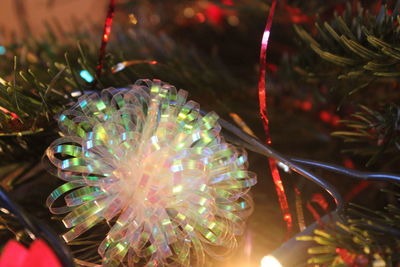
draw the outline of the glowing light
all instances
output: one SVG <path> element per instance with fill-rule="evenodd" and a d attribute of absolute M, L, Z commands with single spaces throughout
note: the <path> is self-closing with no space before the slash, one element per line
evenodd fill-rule
<path fill-rule="evenodd" d="M 213 4 L 209 4 L 205 11 L 205 14 L 210 23 L 217 25 L 220 25 L 222 21 L 223 16 L 223 12 L 221 8 L 218 6 Z"/>
<path fill-rule="evenodd" d="M 278 165 L 284 172 L 289 173 L 290 172 L 290 168 L 285 164 L 281 162 L 278 162 Z"/>
<path fill-rule="evenodd" d="M 222 0 L 222 4 L 231 6 L 232 5 L 234 4 L 233 1 L 234 0 Z"/>
<path fill-rule="evenodd" d="M 275 257 L 271 256 L 266 256 L 262 258 L 261 263 L 261 267 L 282 267 L 282 265 L 280 263 Z"/>
<path fill-rule="evenodd" d="M 138 21 L 135 15 L 133 14 L 129 14 L 129 19 L 130 23 L 134 24 L 135 26 L 138 22 Z"/>
<path fill-rule="evenodd" d="M 188 7 L 184 9 L 183 13 L 186 18 L 190 18 L 194 17 L 195 14 L 195 10 L 194 12 L 193 8 Z"/>
<path fill-rule="evenodd" d="M 82 95 L 83 94 L 79 91 L 75 91 L 71 93 L 71 96 L 74 97 L 78 97 Z"/>
<path fill-rule="evenodd" d="M 262 45 L 267 45 L 268 43 L 269 38 L 270 34 L 270 31 L 268 30 L 266 30 L 263 35 L 262 41 Z"/>
<path fill-rule="evenodd" d="M 28 52 L 26 56 L 26 58 L 28 61 L 29 62 L 34 64 L 35 63 L 39 62 L 39 60 L 37 56 L 35 54 Z"/>
<path fill-rule="evenodd" d="M 234 15 L 230 16 L 227 19 L 229 25 L 234 26 L 238 26 L 240 23 L 240 21 L 238 17 Z"/>
<path fill-rule="evenodd" d="M 0 84 L 3 84 L 1 85 L 6 86 L 7 84 L 7 83 L 4 79 L 0 77 Z"/>
<path fill-rule="evenodd" d="M 86 82 L 90 83 L 94 81 L 94 79 L 92 75 L 86 70 L 82 70 L 81 72 L 80 70 L 80 75 Z"/>
<path fill-rule="evenodd" d="M 196 17 L 199 23 L 204 23 L 206 20 L 206 18 L 204 14 L 199 12 L 199 13 L 196 14 Z"/>
<path fill-rule="evenodd" d="M 6 50 L 4 46 L 0 46 L 0 55 L 4 55 L 6 52 Z"/>
<path fill-rule="evenodd" d="M 173 193 L 179 193 L 183 190 L 183 186 L 182 185 L 178 185 L 178 186 L 173 187 Z"/>
<path fill-rule="evenodd" d="M 312 102 L 310 101 L 305 101 L 301 104 L 303 105 L 301 106 L 303 110 L 308 111 L 310 111 L 312 108 Z"/>
<path fill-rule="evenodd" d="M 14 113 L 9 111 L 9 110 L 5 108 L 0 106 L 0 112 L 1 112 L 12 117 L 14 119 L 19 119 L 19 116 L 18 115 Z"/>
<path fill-rule="evenodd" d="M 0 211 L 6 214 L 10 214 L 10 213 L 7 209 L 3 208 L 0 208 Z"/>

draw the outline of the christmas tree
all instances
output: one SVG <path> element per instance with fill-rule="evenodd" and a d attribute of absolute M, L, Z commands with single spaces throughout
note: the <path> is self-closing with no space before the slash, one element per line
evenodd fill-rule
<path fill-rule="evenodd" d="M 2 195 L 0 229 L 3 251 L 0 263 L 6 262 L 11 238 L 33 251 L 42 238 L 50 247 L 47 258 L 67 267 L 74 260 L 79 267 L 102 263 L 106 266 L 277 266 L 277 260 L 284 266 L 393 266 L 399 265 L 398 184 L 400 137 L 400 96 L 398 87 L 400 52 L 398 44 L 400 1 L 294 1 L 228 0 L 143 1 L 119 0 L 88 2 L 82 5 L 68 4 L 77 17 L 65 19 L 64 2 L 52 0 L 31 4 L 21 1 L 0 3 L 0 13 L 5 19 L 11 9 L 19 18 L 12 29 L 3 26 L 0 37 L 0 163 Z M 42 23 L 33 16 L 35 5 L 45 13 L 54 15 Z M 146 173 L 141 180 L 116 185 L 115 179 L 129 182 L 134 172 Z M 247 149 L 249 168 L 246 163 L 242 148 Z M 135 170 L 132 161 L 145 162 Z M 66 201 L 66 208 L 62 211 L 60 198 Z M 178 183 L 178 176 L 189 177 Z M 189 94 L 173 89 L 185 89 Z M 262 110 L 263 102 L 269 110 Z"/>

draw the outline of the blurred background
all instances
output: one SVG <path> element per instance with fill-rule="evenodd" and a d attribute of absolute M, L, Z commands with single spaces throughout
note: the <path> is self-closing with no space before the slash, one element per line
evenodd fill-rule
<path fill-rule="evenodd" d="M 85 23 L 103 23 L 104 15 L 106 9 L 107 1 L 103 0 L 89 0 L 85 1 L 73 0 L 69 1 L 49 0 L 4 0 L 1 2 L 0 13 L 1 11 L 0 23 L 2 30 L 7 33 L 2 35 L 3 41 L 9 41 L 12 34 L 16 34 L 20 37 L 30 31 L 34 34 L 40 35 L 45 33 L 47 28 L 46 27 L 45 22 L 51 23 L 54 18 L 58 19 L 66 29 L 72 29 L 77 26 L 77 21 L 85 21 Z"/>

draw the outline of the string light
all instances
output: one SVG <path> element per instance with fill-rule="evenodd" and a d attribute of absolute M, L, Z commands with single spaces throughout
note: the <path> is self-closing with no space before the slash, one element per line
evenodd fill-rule
<path fill-rule="evenodd" d="M 188 7 L 184 9 L 183 13 L 186 18 L 191 18 L 195 16 L 195 10 L 194 12 L 193 8 Z"/>
<path fill-rule="evenodd" d="M 0 55 L 4 55 L 6 52 L 6 50 L 4 46 L 0 46 Z"/>
<path fill-rule="evenodd" d="M 130 23 L 135 25 L 139 22 L 138 21 L 135 15 L 133 14 L 129 14 L 129 19 Z"/>
<path fill-rule="evenodd" d="M 282 267 L 282 265 L 280 263 L 275 257 L 271 256 L 266 256 L 262 258 L 261 263 L 261 267 Z"/>
<path fill-rule="evenodd" d="M 230 15 L 232 16 L 228 16 L 227 20 L 229 25 L 234 26 L 234 27 L 239 25 L 240 23 L 240 21 L 238 17 L 234 15 Z"/>
<path fill-rule="evenodd" d="M 90 83 L 94 81 L 94 79 L 92 75 L 86 70 L 82 70 L 80 71 L 80 75 L 86 82 Z"/>

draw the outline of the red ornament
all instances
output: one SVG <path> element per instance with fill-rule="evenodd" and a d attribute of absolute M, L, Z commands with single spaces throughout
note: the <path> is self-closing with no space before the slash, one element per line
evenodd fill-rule
<path fill-rule="evenodd" d="M 0 267 L 62 267 L 58 259 L 52 250 L 48 246 L 43 240 L 37 239 L 31 245 L 29 249 L 25 247 L 16 241 L 12 240 L 8 241 L 3 250 L 0 257 Z"/>

